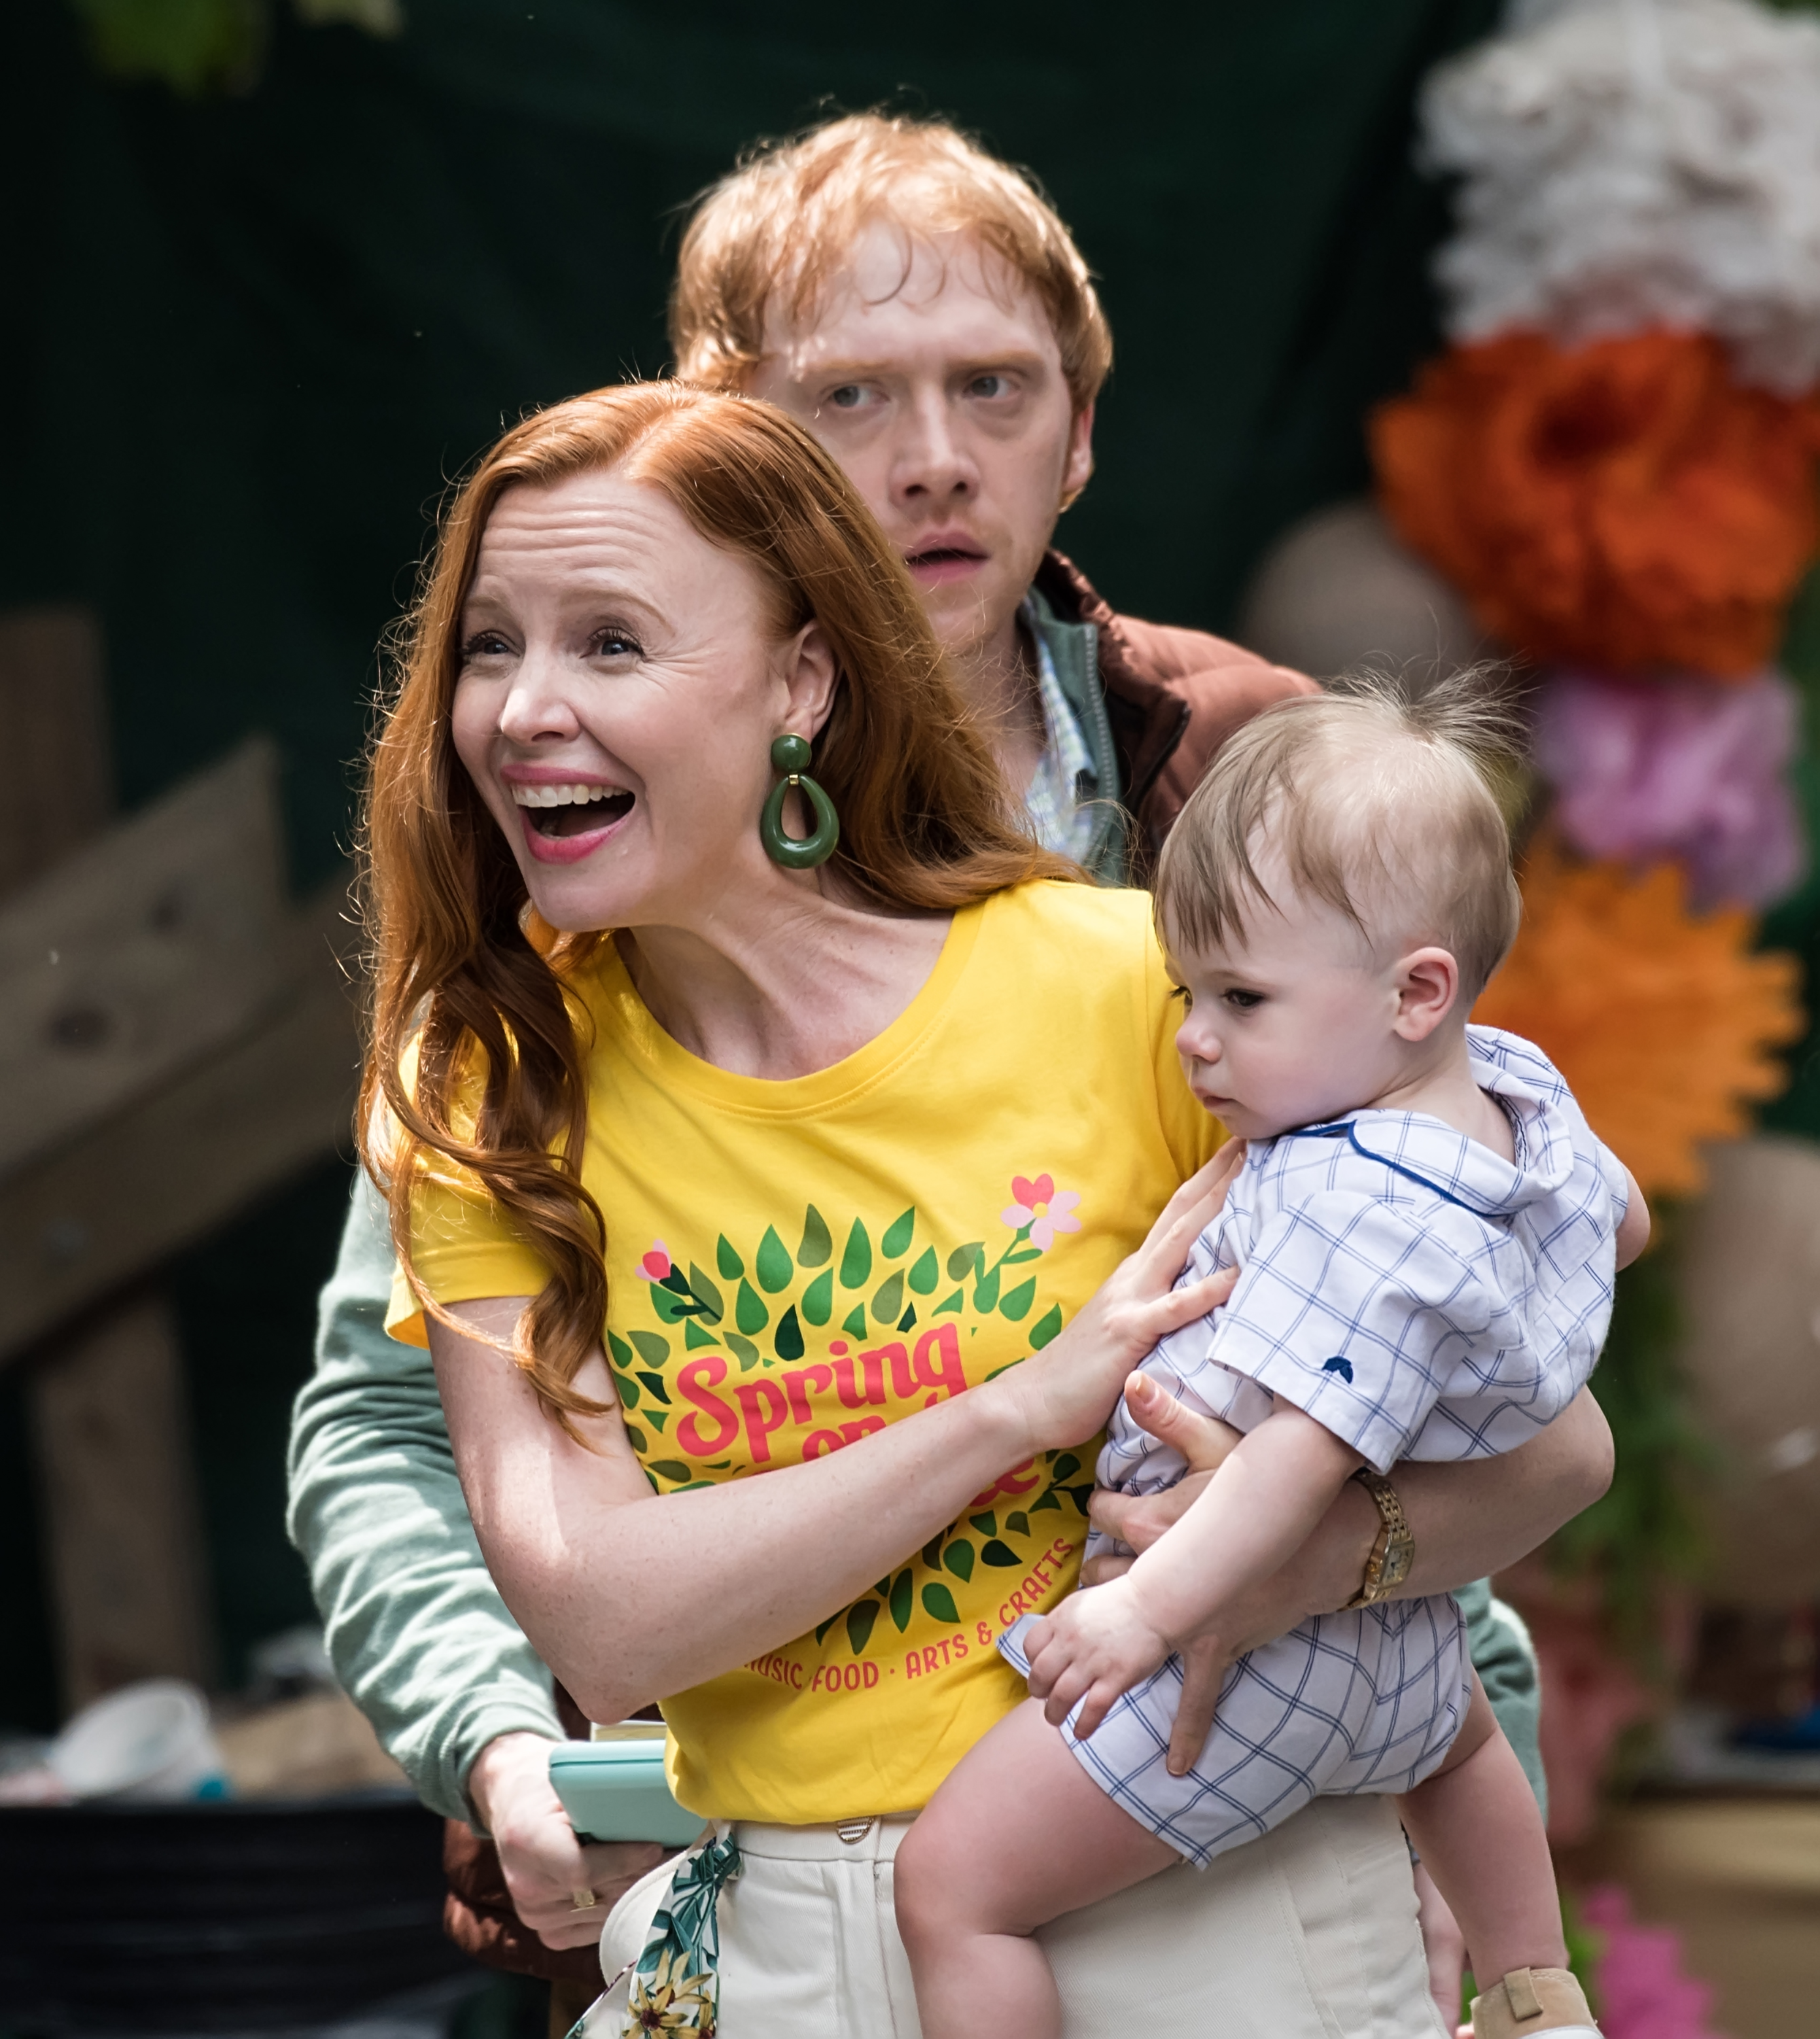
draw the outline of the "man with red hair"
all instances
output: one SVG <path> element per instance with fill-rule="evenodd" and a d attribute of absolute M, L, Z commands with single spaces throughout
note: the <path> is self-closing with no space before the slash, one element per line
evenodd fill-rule
<path fill-rule="evenodd" d="M 1091 474 L 1095 402 L 1112 362 L 1112 339 L 1086 264 L 1060 219 L 1028 180 L 943 123 L 866 114 L 837 120 L 792 142 L 756 153 L 705 195 L 684 237 L 669 313 L 677 373 L 685 380 L 770 400 L 801 419 L 840 461 L 900 549 L 1014 793 L 1043 841 L 1112 882 L 1141 876 L 1223 739 L 1261 708 L 1311 683 L 1213 636 L 1119 617 L 1049 540 Z"/>

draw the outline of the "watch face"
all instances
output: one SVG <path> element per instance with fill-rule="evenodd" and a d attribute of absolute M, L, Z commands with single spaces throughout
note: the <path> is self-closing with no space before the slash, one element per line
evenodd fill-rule
<path fill-rule="evenodd" d="M 1382 1566 L 1380 1582 L 1383 1589 L 1393 1589 L 1405 1581 L 1412 1567 L 1414 1548 L 1412 1538 L 1396 1538 L 1392 1540 L 1386 1551 Z"/>

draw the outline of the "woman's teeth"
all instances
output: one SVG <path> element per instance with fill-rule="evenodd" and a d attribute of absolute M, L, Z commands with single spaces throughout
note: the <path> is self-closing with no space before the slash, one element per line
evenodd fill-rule
<path fill-rule="evenodd" d="M 579 784 L 516 784 L 510 788 L 514 802 L 522 807 L 553 807 L 571 804 L 588 804 L 611 797 L 615 790 L 604 786 Z"/>
<path fill-rule="evenodd" d="M 544 835 L 567 836 L 611 825 L 630 811 L 635 796 L 622 789 L 581 783 L 513 785 L 510 789 L 514 803 L 522 807 L 541 811 L 534 815 L 531 825 Z"/>

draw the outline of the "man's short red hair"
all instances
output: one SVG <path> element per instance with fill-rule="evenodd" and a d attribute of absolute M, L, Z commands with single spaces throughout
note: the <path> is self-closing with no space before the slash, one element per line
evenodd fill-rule
<path fill-rule="evenodd" d="M 792 325 L 812 319 L 825 287 L 864 227 L 882 220 L 911 241 L 963 235 L 992 252 L 1033 289 L 1048 313 L 1076 413 L 1093 402 L 1112 364 L 1112 339 L 1088 268 L 1061 219 L 1029 177 L 987 154 L 947 123 L 870 112 L 839 118 L 787 142 L 760 145 L 702 197 L 684 237 L 669 306 L 669 334 L 678 376 L 692 383 L 733 393 L 744 390 L 763 354 L 766 314 L 778 294 Z"/>

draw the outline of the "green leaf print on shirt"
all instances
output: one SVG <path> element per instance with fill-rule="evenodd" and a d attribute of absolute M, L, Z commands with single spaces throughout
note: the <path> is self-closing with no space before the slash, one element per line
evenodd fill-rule
<path fill-rule="evenodd" d="M 711 1323 L 718 1323 L 724 1315 L 724 1302 L 721 1291 L 700 1266 L 691 1261 L 688 1279 L 691 1294 L 701 1306 L 703 1316 Z"/>
<path fill-rule="evenodd" d="M 735 1320 L 740 1331 L 749 1336 L 764 1328 L 769 1319 L 769 1312 L 749 1281 L 742 1278 L 739 1285 L 735 1306 Z"/>
<path fill-rule="evenodd" d="M 901 1257 L 908 1249 L 912 1241 L 916 1213 L 913 1206 L 906 1210 L 888 1227 L 880 1242 L 880 1251 L 888 1260 Z"/>
<path fill-rule="evenodd" d="M 842 1288 L 851 1290 L 863 1287 L 870 1278 L 872 1265 L 872 1251 L 869 1236 L 863 1222 L 856 1217 L 851 1228 L 840 1267 L 840 1279 Z"/>
<path fill-rule="evenodd" d="M 789 1286 L 795 1272 L 790 1255 L 773 1226 L 768 1226 L 760 1245 L 755 1266 L 760 1286 L 768 1294 L 777 1294 Z"/>
<path fill-rule="evenodd" d="M 922 1604 L 926 1612 L 937 1620 L 952 1626 L 959 1626 L 961 1619 L 951 1593 L 946 1585 L 937 1581 L 923 1585 L 921 1595 Z"/>
<path fill-rule="evenodd" d="M 832 1255 L 832 1238 L 827 1223 L 816 1206 L 811 1204 L 806 1209 L 802 1235 L 796 1257 L 798 1266 L 806 1268 L 823 1266 Z"/>
<path fill-rule="evenodd" d="M 659 1494 L 707 1486 L 715 1473 L 742 1478 L 779 1462 L 842 1449 L 879 1427 L 879 1409 L 913 1396 L 933 1400 L 982 1376 L 976 1365 L 961 1371 L 975 1318 L 1017 1324 L 1033 1316 L 1026 1350 L 1041 1350 L 1064 1327 L 1062 1305 L 1041 1298 L 1043 1266 L 1079 1198 L 1037 1197 L 1053 1188 L 1047 1177 L 1016 1179 L 993 1245 L 977 1238 L 950 1247 L 927 1236 L 915 1205 L 889 1217 L 803 1206 L 796 1253 L 785 1243 L 797 1222 L 787 1215 L 737 1239 L 723 1231 L 712 1235 L 711 1274 L 657 1241 L 639 1266 L 652 1312 L 648 1325 L 608 1331 L 610 1368 L 632 1442 Z M 955 1589 L 979 1592 L 982 1565 L 1005 1576 L 1026 1570 L 1065 1528 L 1048 1517 L 1081 1517 L 1087 1494 L 1077 1455 L 1058 1452 L 1007 1475 L 995 1500 L 931 1539 L 918 1556 L 816 1627 L 818 1642 L 840 1631 L 853 1657 L 876 1655 L 923 1618 L 949 1627 L 962 1626 Z M 859 1351 L 816 1338 L 829 1331 L 842 1290 L 851 1304 L 838 1329 Z M 667 1447 L 687 1455 L 652 1462 L 646 1452 L 663 1448 L 646 1431 L 667 1428 Z M 937 1301 L 945 1272 L 952 1287 Z M 919 1313 L 931 1322 L 918 1339 Z"/>

